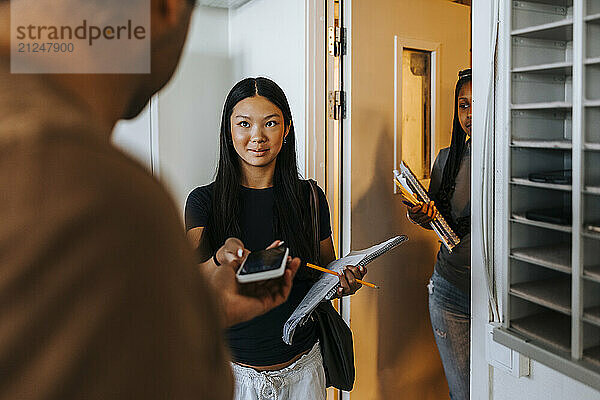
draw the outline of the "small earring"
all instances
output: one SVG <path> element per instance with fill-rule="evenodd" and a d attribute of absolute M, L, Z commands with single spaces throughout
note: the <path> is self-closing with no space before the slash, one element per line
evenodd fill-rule
<path fill-rule="evenodd" d="M 283 141 L 283 144 L 287 144 L 287 137 L 285 137 Z"/>

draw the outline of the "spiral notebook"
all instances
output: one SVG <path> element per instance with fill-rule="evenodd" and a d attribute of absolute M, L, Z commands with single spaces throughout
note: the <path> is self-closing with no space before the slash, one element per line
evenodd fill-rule
<path fill-rule="evenodd" d="M 297 326 L 302 325 L 310 316 L 310 315 L 320 302 L 330 300 L 335 296 L 339 283 L 339 277 L 324 273 L 323 276 L 315 283 L 284 325 L 283 332 L 283 340 L 288 346 L 292 344 L 293 335 Z M 327 268 L 335 272 L 340 272 L 346 265 L 365 266 L 378 257 L 408 240 L 407 236 L 397 236 L 379 244 L 363 250 L 355 251 L 350 252 L 347 256 L 334 261 L 329 264 Z"/>
<path fill-rule="evenodd" d="M 416 177 L 408 165 L 403 160 L 400 165 L 400 171 L 394 170 L 395 181 L 413 195 L 420 201 L 428 204 L 431 200 L 427 192 Z M 429 224 L 450 253 L 460 243 L 460 239 L 451 228 L 442 215 L 438 213 L 434 220 Z"/>

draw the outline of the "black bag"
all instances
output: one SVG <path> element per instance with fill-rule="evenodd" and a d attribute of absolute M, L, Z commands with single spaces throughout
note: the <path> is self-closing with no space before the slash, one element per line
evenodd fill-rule
<path fill-rule="evenodd" d="M 313 314 L 318 323 L 320 346 L 326 378 L 327 388 L 332 386 L 341 390 L 350 391 L 353 387 L 355 379 L 354 353 L 352 332 L 341 316 L 335 309 L 330 301 L 324 301 L 318 305 Z M 314 236 L 315 256 L 318 262 L 320 257 L 319 200 L 315 181 L 309 180 L 311 191 L 311 204 L 312 221 Z"/>

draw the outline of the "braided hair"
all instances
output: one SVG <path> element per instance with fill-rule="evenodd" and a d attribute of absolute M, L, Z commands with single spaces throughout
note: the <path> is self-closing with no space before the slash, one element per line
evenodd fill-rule
<path fill-rule="evenodd" d="M 467 135 L 460 123 L 458 112 L 459 100 L 459 93 L 463 86 L 472 80 L 471 68 L 460 72 L 458 81 L 455 90 L 455 102 L 452 135 L 448 158 L 444 168 L 441 182 L 439 190 L 432 196 L 438 210 L 446 220 L 457 235 L 461 238 L 468 234 L 470 231 L 471 220 L 470 216 L 453 219 L 451 212 L 451 200 L 455 192 L 456 178 L 460 168 L 462 159 L 467 147 Z"/>

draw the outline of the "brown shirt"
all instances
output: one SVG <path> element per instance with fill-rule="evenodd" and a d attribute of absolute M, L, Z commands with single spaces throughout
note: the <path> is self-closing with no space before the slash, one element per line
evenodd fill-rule
<path fill-rule="evenodd" d="M 174 205 L 160 184 L 140 166 L 112 146 L 105 131 L 84 108 L 69 97 L 47 87 L 39 78 L 7 74 L 0 65 L 0 399 L 228 399 L 232 397 L 232 380 L 214 296 L 196 268 Z"/>

